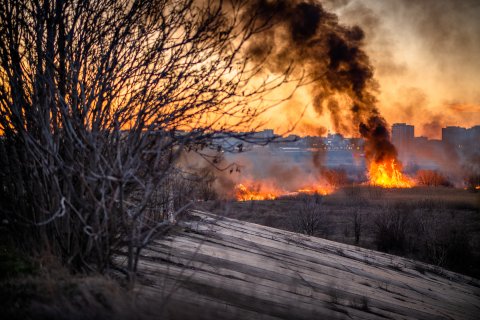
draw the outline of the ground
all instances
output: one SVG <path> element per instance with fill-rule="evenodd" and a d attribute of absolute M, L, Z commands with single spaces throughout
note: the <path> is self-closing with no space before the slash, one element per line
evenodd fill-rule
<path fill-rule="evenodd" d="M 352 187 L 343 189 L 322 198 L 320 223 L 313 235 L 348 244 L 355 244 L 365 248 L 379 250 L 436 264 L 454 271 L 480 278 L 480 193 L 459 189 L 438 187 L 434 188 L 421 187 L 409 189 L 387 189 L 367 187 Z M 289 231 L 303 232 L 296 224 L 296 218 L 305 200 L 300 196 L 266 201 L 213 201 L 197 203 L 197 209 L 210 211 L 218 215 L 256 223 Z M 354 214 L 359 214 L 361 218 L 361 232 L 358 245 L 355 243 Z M 393 232 L 397 238 L 389 237 Z"/>
<path fill-rule="evenodd" d="M 224 319 L 475 319 L 480 309 L 480 282 L 472 278 L 447 271 L 441 268 L 416 261 L 357 247 L 232 219 L 224 218 L 204 212 L 194 211 L 171 236 L 156 240 L 143 254 L 139 267 L 139 294 L 158 303 L 167 318 Z"/>

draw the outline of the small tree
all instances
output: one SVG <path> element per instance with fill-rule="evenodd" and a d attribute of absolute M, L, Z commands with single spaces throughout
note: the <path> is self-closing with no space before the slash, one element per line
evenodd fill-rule
<path fill-rule="evenodd" d="M 361 213 L 359 209 L 354 209 L 351 213 L 351 217 L 353 225 L 355 241 L 355 244 L 359 245 L 360 238 L 366 223 L 365 218 L 365 216 Z"/>
<path fill-rule="evenodd" d="M 452 185 L 449 182 L 442 174 L 435 170 L 419 170 L 417 173 L 417 179 L 419 184 L 427 186 L 435 186 L 433 187 L 442 186 L 448 186 Z"/>
<path fill-rule="evenodd" d="M 305 196 L 301 198 L 299 207 L 296 211 L 291 214 L 291 224 L 293 228 L 296 232 L 300 232 L 309 235 L 317 235 L 321 231 L 324 226 L 325 220 L 325 215 L 321 206 L 322 198 L 320 195 L 315 195 L 313 196 Z"/>
<path fill-rule="evenodd" d="M 410 228 L 411 216 L 413 209 L 408 205 L 398 203 L 391 206 L 385 206 L 381 212 L 375 216 L 374 223 L 375 242 L 379 250 L 389 252 L 391 251 L 396 252 L 403 252 L 406 245 L 407 233 Z"/>
<path fill-rule="evenodd" d="M 346 185 L 348 181 L 347 172 L 343 169 L 323 169 L 321 172 L 322 176 L 325 178 L 329 185 L 334 187 L 336 188 L 341 187 Z"/>
<path fill-rule="evenodd" d="M 49 248 L 74 270 L 92 270 L 104 272 L 112 268 L 121 269 L 133 279 L 140 252 L 152 237 L 169 226 L 169 220 L 155 220 L 146 212 L 158 187 L 172 192 L 172 178 L 179 155 L 185 151 L 200 152 L 206 148 L 219 148 L 215 141 L 229 137 L 246 139 L 247 134 L 236 134 L 233 130 L 248 132 L 255 130 L 255 118 L 273 103 L 266 105 L 262 97 L 286 81 L 290 73 L 289 69 L 275 77 L 260 78 L 262 62 L 252 62 L 248 56 L 242 55 L 244 45 L 252 35 L 268 29 L 270 23 L 263 18 L 260 23 L 255 12 L 244 12 L 248 1 L 134 0 L 51 0 L 47 1 L 23 0 L 0 0 L 0 163 L 0 211 L 3 219 L 7 219 L 17 240 L 26 248 Z M 112 254 L 125 249 L 127 258 L 126 267 L 113 263 Z M 172 204 L 171 196 L 161 203 Z"/>

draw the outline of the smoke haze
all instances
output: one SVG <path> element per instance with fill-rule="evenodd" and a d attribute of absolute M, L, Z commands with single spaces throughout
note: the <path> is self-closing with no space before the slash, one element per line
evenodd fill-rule
<path fill-rule="evenodd" d="M 480 20 L 480 2 L 476 0 L 457 1 L 453 0 L 429 0 L 419 1 L 405 0 L 385 1 L 363 0 L 324 1 L 325 7 L 338 14 L 340 21 L 348 25 L 357 24 L 365 31 L 365 50 L 371 58 L 380 87 L 378 105 L 389 122 L 409 122 L 415 125 L 417 133 L 432 138 L 440 138 L 440 128 L 449 125 L 472 126 L 480 123 L 480 93 L 477 88 L 480 81 Z M 452 105 L 464 106 L 459 111 Z M 418 102 L 418 95 L 423 97 Z"/>
<path fill-rule="evenodd" d="M 376 107 L 376 90 L 378 86 L 374 78 L 373 67 L 364 48 L 365 33 L 359 26 L 345 26 L 339 22 L 337 15 L 326 11 L 319 2 L 311 1 L 251 0 L 251 9 L 246 12 L 258 12 L 258 25 L 271 24 L 271 28 L 266 32 L 257 34 L 250 44 L 246 54 L 255 60 L 267 62 L 266 68 L 271 72 L 281 72 L 294 63 L 296 67 L 305 73 L 310 83 L 310 98 L 317 116 L 322 116 L 327 109 L 335 132 L 346 134 L 358 132 L 366 139 L 367 159 L 377 161 L 396 158 L 395 146 L 391 145 L 387 124 Z M 318 123 L 319 129 L 323 125 Z"/>

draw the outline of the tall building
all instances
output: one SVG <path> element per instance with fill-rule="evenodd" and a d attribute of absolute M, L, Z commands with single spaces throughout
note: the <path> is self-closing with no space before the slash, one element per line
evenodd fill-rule
<path fill-rule="evenodd" d="M 409 149 L 413 145 L 414 139 L 414 125 L 409 125 L 405 123 L 395 123 L 392 127 L 392 143 L 398 148 L 405 151 Z"/>
<path fill-rule="evenodd" d="M 448 145 L 449 146 L 457 148 L 463 148 L 464 145 L 467 141 L 468 136 L 467 133 L 467 129 L 462 127 L 454 126 L 447 126 L 446 128 L 442 128 L 442 142 Z"/>
<path fill-rule="evenodd" d="M 477 148 L 480 144 L 480 125 L 476 125 L 478 126 L 474 126 L 467 130 L 467 138 L 469 141 L 469 143 L 475 146 L 476 144 Z"/>

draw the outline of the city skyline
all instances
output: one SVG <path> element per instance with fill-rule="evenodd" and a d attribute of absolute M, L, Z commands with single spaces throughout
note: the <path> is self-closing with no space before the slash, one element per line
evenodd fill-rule
<path fill-rule="evenodd" d="M 396 122 L 391 125 L 390 130 L 390 136 L 393 143 L 395 133 L 397 128 L 400 132 L 408 135 L 412 138 L 419 138 L 423 140 L 441 141 L 444 140 L 445 134 L 450 135 L 452 131 L 455 131 L 457 135 L 465 135 L 468 137 L 469 132 L 472 132 L 472 134 L 479 134 L 480 130 L 480 123 L 469 127 L 465 127 L 457 125 L 447 126 L 441 127 L 441 132 L 440 139 L 430 138 L 424 135 L 415 135 L 415 130 L 416 126 L 405 122 Z M 337 135 L 347 139 L 361 139 L 361 137 L 344 135 L 340 133 L 333 131 L 329 130 L 323 135 L 301 135 L 292 133 L 283 138 L 296 137 L 301 138 L 316 137 L 320 137 L 325 138 L 329 136 L 333 136 Z M 255 132 L 255 137 L 263 138 L 267 138 L 280 137 L 280 135 L 276 134 L 275 129 L 267 128 L 260 131 Z M 408 132 L 404 132 L 405 128 L 403 127 L 407 127 Z"/>

